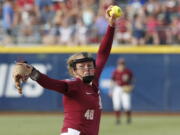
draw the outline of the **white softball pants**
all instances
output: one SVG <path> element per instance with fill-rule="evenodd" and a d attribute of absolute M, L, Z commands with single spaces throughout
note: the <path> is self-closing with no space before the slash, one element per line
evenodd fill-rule
<path fill-rule="evenodd" d="M 80 135 L 80 131 L 70 128 L 68 128 L 68 132 L 64 133 L 59 134 L 61 135 Z"/>
<path fill-rule="evenodd" d="M 118 86 L 115 86 L 112 92 L 112 97 L 113 107 L 114 111 L 119 111 L 122 107 L 124 111 L 128 111 L 131 110 L 131 94 L 123 91 L 122 87 Z"/>

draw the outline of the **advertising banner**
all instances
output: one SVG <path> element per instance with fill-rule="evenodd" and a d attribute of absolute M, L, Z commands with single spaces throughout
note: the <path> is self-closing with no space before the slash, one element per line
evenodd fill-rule
<path fill-rule="evenodd" d="M 104 112 L 105 111 L 112 111 L 112 101 L 108 94 L 110 87 L 110 81 L 112 73 L 116 66 L 117 59 L 121 57 L 125 58 L 128 68 L 132 70 L 134 75 L 135 81 L 134 83 L 135 87 L 132 93 L 132 107 L 134 111 L 180 111 L 180 97 L 179 99 L 180 91 L 180 70 L 179 72 L 180 66 L 179 58 L 180 60 L 180 55 L 176 54 L 123 54 L 113 53 L 109 58 L 107 63 L 104 69 L 100 79 L 100 86 Z M 23 95 L 19 95 L 14 85 L 12 77 L 12 70 L 15 63 L 18 59 L 23 59 L 27 61 L 43 73 L 47 74 L 50 77 L 56 79 L 66 79 L 70 78 L 67 70 L 66 59 L 73 53 L 52 53 L 50 54 L 46 53 L 42 54 L 37 53 L 31 54 L 19 53 L 12 53 L 10 54 L 0 54 L 0 78 L 1 82 L 0 87 L 0 110 L 25 111 L 63 111 L 62 94 L 49 90 L 43 88 L 38 84 L 30 79 L 23 86 Z M 93 53 L 94 58 L 97 57 Z"/>

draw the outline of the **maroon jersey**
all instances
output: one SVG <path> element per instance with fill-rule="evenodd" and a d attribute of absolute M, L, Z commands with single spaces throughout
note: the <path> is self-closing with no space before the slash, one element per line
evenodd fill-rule
<path fill-rule="evenodd" d="M 102 107 L 101 103 L 100 94 L 98 86 L 99 82 L 99 78 L 103 68 L 107 60 L 111 50 L 114 32 L 114 28 L 109 26 L 108 27 L 107 31 L 102 41 L 96 57 L 96 64 L 95 77 L 91 84 L 86 84 L 81 80 L 79 78 L 75 78 L 72 80 L 58 80 L 52 79 L 47 76 L 43 74 L 40 74 L 40 77 L 37 82 L 42 86 L 45 88 L 49 89 L 54 90 L 63 94 L 64 94 L 63 98 L 64 108 L 64 122 L 62 130 L 61 133 L 67 132 L 68 128 L 72 128 L 80 131 L 80 135 L 98 135 L 100 119 Z"/>
<path fill-rule="evenodd" d="M 132 83 L 133 74 L 132 74 L 131 70 L 130 70 L 126 68 L 124 69 L 126 70 L 122 71 L 115 70 L 112 75 L 112 80 L 116 82 L 117 84 L 121 86 L 128 85 Z"/>

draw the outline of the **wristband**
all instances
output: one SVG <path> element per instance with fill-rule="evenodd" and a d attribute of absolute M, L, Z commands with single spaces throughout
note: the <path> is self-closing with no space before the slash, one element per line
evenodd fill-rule
<path fill-rule="evenodd" d="M 38 80 L 40 76 L 40 72 L 36 69 L 33 67 L 32 74 L 31 72 L 30 78 L 35 81 L 37 81 Z"/>

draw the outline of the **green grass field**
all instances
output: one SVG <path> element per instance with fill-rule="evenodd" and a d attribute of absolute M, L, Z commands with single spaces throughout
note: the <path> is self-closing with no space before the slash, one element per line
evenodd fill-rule
<path fill-rule="evenodd" d="M 133 119 L 133 123 L 129 125 L 126 124 L 125 118 L 123 118 L 120 125 L 115 125 L 114 117 L 111 115 L 103 115 L 102 118 L 101 123 L 100 134 L 98 135 L 180 135 L 180 116 L 134 116 Z M 59 135 L 59 131 L 61 126 L 62 126 L 63 116 L 61 115 L 36 115 L 32 114 L 34 115 L 0 115 L 0 135 Z"/>

